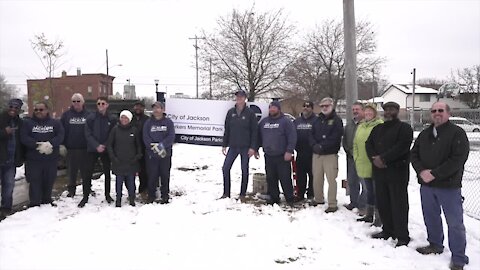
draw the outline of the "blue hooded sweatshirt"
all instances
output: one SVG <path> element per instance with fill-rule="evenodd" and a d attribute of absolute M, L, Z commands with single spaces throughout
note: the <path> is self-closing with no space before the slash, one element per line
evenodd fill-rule
<path fill-rule="evenodd" d="M 164 117 L 161 119 L 157 119 L 153 116 L 148 119 L 145 123 L 143 127 L 143 139 L 145 146 L 145 156 L 151 158 L 161 158 L 152 151 L 150 143 L 162 143 L 167 152 L 167 156 L 171 156 L 172 152 L 172 146 L 174 142 L 175 138 L 175 134 L 174 125 L 171 119 L 167 118 L 164 113 Z"/>
<path fill-rule="evenodd" d="M 48 116 L 44 119 L 40 119 L 34 116 L 33 118 L 25 121 L 22 127 L 20 134 L 21 143 L 25 145 L 26 149 L 26 160 L 47 161 L 57 160 L 59 157 L 59 145 L 63 142 L 64 136 L 64 130 L 60 121 L 53 119 Z M 45 142 L 48 141 L 53 145 L 53 153 L 48 155 L 39 153 L 36 149 L 38 147 L 37 142 Z"/>
<path fill-rule="evenodd" d="M 85 109 L 79 112 L 75 111 L 72 106 L 68 111 L 64 112 L 61 118 L 61 121 L 65 131 L 65 137 L 63 143 L 67 149 L 87 149 L 87 142 L 85 134 L 85 126 L 87 118 L 89 114 Z"/>
<path fill-rule="evenodd" d="M 275 118 L 269 116 L 261 120 L 259 124 L 259 146 L 262 146 L 264 151 L 266 155 L 271 156 L 275 156 L 284 155 L 286 152 L 293 153 L 296 145 L 297 139 L 297 134 L 293 122 L 286 117 L 281 113 L 279 117 Z"/>

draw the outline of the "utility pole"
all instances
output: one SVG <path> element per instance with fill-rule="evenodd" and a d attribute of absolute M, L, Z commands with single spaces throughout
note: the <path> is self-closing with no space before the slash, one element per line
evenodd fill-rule
<path fill-rule="evenodd" d="M 416 68 L 413 68 L 413 70 L 411 74 L 413 74 L 413 81 L 412 98 L 412 106 L 410 114 L 410 121 L 412 129 L 414 129 L 414 125 L 415 121 L 414 117 L 415 99 L 415 95 L 416 73 Z"/>
<path fill-rule="evenodd" d="M 196 34 L 194 38 L 188 38 L 192 40 L 192 39 L 195 40 L 195 44 L 194 46 L 195 50 L 196 66 L 196 96 L 197 100 L 199 96 L 199 92 L 198 73 L 198 40 L 201 39 L 206 39 L 203 37 L 197 37 L 197 35 Z"/>
<path fill-rule="evenodd" d="M 346 107 L 347 123 L 351 121 L 353 117 L 352 113 L 351 108 L 353 104 L 358 98 L 357 82 L 356 67 L 356 48 L 355 25 L 354 0 L 343 0 L 344 29 L 344 39 L 345 61 L 345 87 Z"/>
<path fill-rule="evenodd" d="M 108 77 L 109 74 L 109 68 L 108 53 L 108 49 L 106 49 L 106 73 Z"/>
<path fill-rule="evenodd" d="M 372 68 L 372 103 L 375 104 L 375 81 L 374 72 L 374 68 Z"/>
<path fill-rule="evenodd" d="M 210 99 L 212 99 L 212 60 L 210 57 L 209 62 L 209 85 Z"/>

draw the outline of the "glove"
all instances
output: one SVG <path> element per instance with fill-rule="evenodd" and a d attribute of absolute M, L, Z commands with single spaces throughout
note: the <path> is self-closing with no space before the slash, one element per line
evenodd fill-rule
<path fill-rule="evenodd" d="M 313 153 L 317 154 L 321 154 L 322 148 L 320 144 L 315 144 L 313 147 Z"/>
<path fill-rule="evenodd" d="M 65 146 L 64 145 L 60 145 L 59 148 L 59 154 L 63 157 L 65 157 L 67 154 L 67 150 Z"/>
<path fill-rule="evenodd" d="M 163 144 L 164 143 L 160 143 L 158 147 L 159 151 L 158 155 L 162 158 L 165 158 L 167 156 L 167 152 Z"/>
<path fill-rule="evenodd" d="M 50 142 L 46 141 L 48 142 L 37 142 L 37 146 L 38 145 L 36 149 L 40 152 L 39 153 L 47 155 L 51 154 L 53 151 L 53 147 Z"/>
<path fill-rule="evenodd" d="M 158 155 L 160 151 L 159 147 L 158 149 L 159 143 L 152 143 L 150 144 L 151 148 L 151 149 L 153 152 L 154 153 Z"/>

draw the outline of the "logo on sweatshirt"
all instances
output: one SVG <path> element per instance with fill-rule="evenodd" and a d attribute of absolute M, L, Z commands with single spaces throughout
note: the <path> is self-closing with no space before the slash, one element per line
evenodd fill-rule
<path fill-rule="evenodd" d="M 69 123 L 69 124 L 74 125 L 84 125 L 86 122 L 86 118 L 84 117 L 72 117 L 74 118 L 70 118 Z"/>
<path fill-rule="evenodd" d="M 308 123 L 301 123 L 303 124 L 299 124 L 297 127 L 297 130 L 311 130 L 312 128 L 312 124 Z"/>
<path fill-rule="evenodd" d="M 41 126 L 37 125 L 32 128 L 32 133 L 52 133 L 54 131 L 54 127 L 52 126 Z"/>
<path fill-rule="evenodd" d="M 268 129 L 275 129 L 279 128 L 280 124 L 278 123 L 265 123 L 263 127 L 263 128 Z"/>
<path fill-rule="evenodd" d="M 150 130 L 150 132 L 163 132 L 167 131 L 167 126 L 152 126 Z"/>

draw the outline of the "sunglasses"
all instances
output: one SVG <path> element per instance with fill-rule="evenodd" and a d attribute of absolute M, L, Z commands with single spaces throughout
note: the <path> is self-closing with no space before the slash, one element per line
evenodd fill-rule
<path fill-rule="evenodd" d="M 432 114 L 437 112 L 442 113 L 446 110 L 443 109 L 432 109 L 431 112 Z"/>
<path fill-rule="evenodd" d="M 78 100 L 72 100 L 73 103 L 80 103 L 82 101 Z"/>
<path fill-rule="evenodd" d="M 103 106 L 107 104 L 104 102 L 99 102 L 96 104 L 100 106 L 101 104 Z"/>
<path fill-rule="evenodd" d="M 45 110 L 42 108 L 36 108 L 35 107 L 34 112 L 42 112 Z"/>

